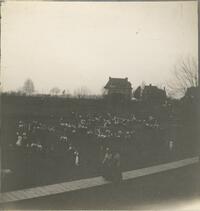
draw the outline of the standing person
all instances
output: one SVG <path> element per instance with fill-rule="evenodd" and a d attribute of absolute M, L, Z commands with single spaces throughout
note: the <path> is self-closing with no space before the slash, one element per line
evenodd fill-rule
<path fill-rule="evenodd" d="M 112 164 L 112 153 L 110 149 L 108 148 L 106 148 L 106 152 L 104 158 L 102 162 L 102 169 L 103 177 L 108 180 L 112 180 L 112 168 L 111 170 Z"/>
<path fill-rule="evenodd" d="M 112 161 L 112 181 L 117 183 L 122 180 L 122 176 L 121 165 L 121 157 L 119 152 L 117 150 L 113 156 Z"/>
<path fill-rule="evenodd" d="M 75 149 L 74 148 L 72 156 L 73 162 L 71 170 L 71 177 L 74 178 L 74 177 L 76 178 L 80 173 L 80 157 L 79 152 Z"/>
<path fill-rule="evenodd" d="M 21 147 L 23 142 L 23 137 L 20 135 L 18 135 L 17 138 L 16 146 L 19 147 Z"/>
<path fill-rule="evenodd" d="M 69 170 L 70 170 L 70 172 L 73 167 L 75 163 L 75 152 L 74 148 L 70 145 L 67 151 L 67 156 L 68 160 L 67 158 L 68 162 L 67 161 L 68 166 Z"/>
<path fill-rule="evenodd" d="M 174 140 L 170 140 L 169 143 L 169 151 L 172 153 L 174 150 Z"/>
<path fill-rule="evenodd" d="M 78 151 L 76 151 L 74 152 L 75 158 L 75 166 L 77 166 L 77 168 L 80 164 L 80 160 Z"/>

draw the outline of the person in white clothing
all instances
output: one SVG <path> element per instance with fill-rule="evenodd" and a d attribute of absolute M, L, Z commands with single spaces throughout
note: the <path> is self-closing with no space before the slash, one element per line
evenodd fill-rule
<path fill-rule="evenodd" d="M 171 140 L 169 142 L 169 151 L 172 152 L 174 148 L 174 142 L 175 141 Z"/>
<path fill-rule="evenodd" d="M 75 165 L 78 166 L 80 165 L 79 154 L 76 150 L 74 154 L 75 154 Z"/>

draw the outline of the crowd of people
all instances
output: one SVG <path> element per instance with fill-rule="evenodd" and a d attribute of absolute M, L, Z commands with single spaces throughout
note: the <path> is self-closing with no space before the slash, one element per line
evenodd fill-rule
<path fill-rule="evenodd" d="M 50 171 L 58 171 L 59 165 L 62 169 L 66 168 L 69 173 L 73 171 L 77 174 L 77 169 L 81 169 L 81 173 L 85 171 L 90 172 L 101 172 L 105 179 L 121 181 L 121 171 L 127 166 L 131 167 L 136 159 L 141 158 L 141 161 L 146 155 L 146 160 L 150 160 L 147 155 L 156 157 L 159 152 L 168 151 L 173 151 L 174 147 L 174 141 L 165 137 L 166 131 L 156 118 L 151 115 L 141 118 L 138 117 L 132 113 L 126 116 L 107 112 L 91 113 L 70 112 L 62 117 L 51 116 L 50 118 L 29 120 L 19 120 L 16 123 L 16 134 L 13 142 L 8 143 L 12 153 L 16 153 L 18 165 L 14 165 L 20 167 L 20 172 L 27 170 L 23 166 L 23 161 L 26 156 L 26 162 L 30 159 L 32 163 L 27 164 L 29 169 L 34 167 L 31 172 L 42 170 L 53 161 L 55 165 Z M 48 158 L 48 162 L 42 162 Z"/>
<path fill-rule="evenodd" d="M 89 147 L 92 142 L 96 144 L 99 148 L 104 150 L 108 147 L 119 144 L 123 142 L 135 142 L 137 134 L 141 131 L 148 130 L 154 132 L 154 135 L 162 130 L 159 123 L 153 116 L 149 116 L 145 119 L 137 119 L 134 114 L 127 118 L 122 117 L 109 113 L 100 114 L 96 113 L 82 114 L 76 112 L 72 112 L 66 117 L 62 117 L 58 119 L 54 118 L 42 121 L 34 120 L 30 122 L 20 120 L 17 124 L 16 141 L 10 145 L 15 145 L 16 147 L 21 148 L 29 149 L 33 151 L 52 152 L 59 151 L 60 154 L 62 150 L 67 151 L 73 150 L 75 155 L 78 156 L 79 152 L 83 146 Z"/>

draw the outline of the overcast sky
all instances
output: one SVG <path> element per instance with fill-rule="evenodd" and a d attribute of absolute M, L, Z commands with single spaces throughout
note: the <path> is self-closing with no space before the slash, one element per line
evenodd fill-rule
<path fill-rule="evenodd" d="M 128 77 L 134 88 L 143 82 L 162 85 L 173 76 L 171 72 L 176 64 L 183 58 L 192 57 L 197 58 L 198 43 L 197 8 L 197 2 L 152 2 L 148 3 L 142 2 L 69 2 L 4 2 L 2 6 L 2 75 L 3 91 L 16 90 L 21 87 L 26 79 L 30 78 L 34 81 L 35 87 L 38 92 L 47 92 L 54 86 L 68 90 L 73 93 L 74 90 L 82 86 L 86 86 L 92 93 L 101 93 L 102 88 L 106 83 L 109 76 L 114 77 Z"/>

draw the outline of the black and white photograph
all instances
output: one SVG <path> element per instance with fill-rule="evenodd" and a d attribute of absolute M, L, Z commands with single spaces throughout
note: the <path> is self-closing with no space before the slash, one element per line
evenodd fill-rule
<path fill-rule="evenodd" d="M 0 114 L 1 139 L 0 156 L 0 210 L 200 210 L 200 109 L 199 44 L 198 40 L 200 17 L 200 1 L 79 1 L 5 0 L 1 2 L 1 37 Z"/>

